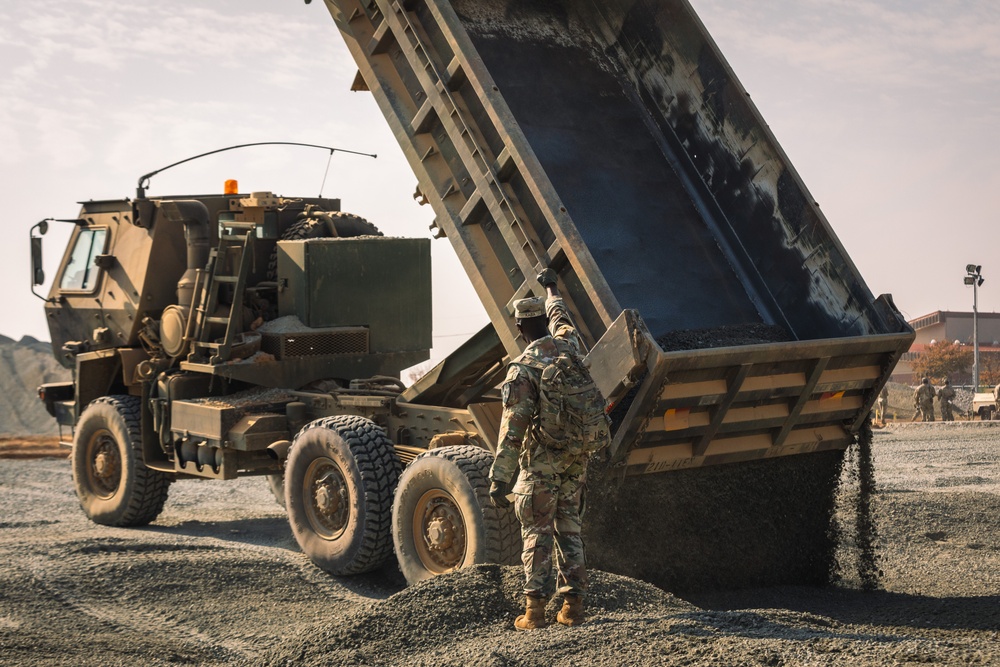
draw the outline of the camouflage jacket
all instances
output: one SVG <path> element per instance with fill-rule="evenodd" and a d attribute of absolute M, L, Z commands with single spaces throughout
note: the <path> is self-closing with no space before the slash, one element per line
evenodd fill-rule
<path fill-rule="evenodd" d="M 927 404 L 932 404 L 936 393 L 933 387 L 929 384 L 921 384 L 914 392 L 913 400 L 916 405 Z"/>
<path fill-rule="evenodd" d="M 949 402 L 954 399 L 956 395 L 956 391 L 950 385 L 946 385 L 938 391 L 937 397 L 942 404 Z"/>
<path fill-rule="evenodd" d="M 527 358 L 536 360 L 543 366 L 551 362 L 559 353 L 553 339 L 557 338 L 566 341 L 582 356 L 586 351 L 563 299 L 559 297 L 549 297 L 546 302 L 546 312 L 550 334 L 529 344 L 522 355 L 509 364 L 505 381 L 502 386 L 503 411 L 501 421 L 497 454 L 490 472 L 491 480 L 507 482 L 513 478 L 519 467 L 540 472 L 563 473 L 576 459 L 564 461 L 557 455 L 538 446 L 531 436 L 531 429 L 538 416 L 538 389 L 540 378 L 540 371 L 524 363 Z"/>

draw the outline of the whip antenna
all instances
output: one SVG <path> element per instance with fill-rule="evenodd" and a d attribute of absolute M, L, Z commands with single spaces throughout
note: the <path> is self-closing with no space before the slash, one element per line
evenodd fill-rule
<path fill-rule="evenodd" d="M 377 155 L 322 145 L 294 142 L 269 141 L 271 142 L 256 142 L 225 147 L 187 158 L 140 176 L 138 180 L 136 194 L 139 199 L 145 198 L 145 191 L 149 186 L 151 177 L 163 172 L 178 165 L 211 155 L 232 150 L 249 147 L 271 145 L 295 146 L 328 150 L 330 154 L 328 161 L 327 172 L 334 152 L 339 152 L 366 157 L 377 158 Z M 326 173 L 323 182 L 325 186 Z"/>

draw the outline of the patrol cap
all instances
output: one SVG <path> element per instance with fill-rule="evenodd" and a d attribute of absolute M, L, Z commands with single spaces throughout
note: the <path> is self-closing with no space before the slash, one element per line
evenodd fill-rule
<path fill-rule="evenodd" d="M 517 300 L 514 305 L 514 314 L 516 319 L 528 319 L 538 317 L 543 317 L 545 314 L 545 300 L 541 297 L 531 297 Z"/>

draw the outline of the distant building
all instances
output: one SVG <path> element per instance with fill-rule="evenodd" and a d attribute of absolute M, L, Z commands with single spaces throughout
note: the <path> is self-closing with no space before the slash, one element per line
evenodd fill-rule
<path fill-rule="evenodd" d="M 921 379 L 914 377 L 910 362 L 923 353 L 927 346 L 938 341 L 958 342 L 963 345 L 973 346 L 973 312 L 937 311 L 909 321 L 916 334 L 915 340 L 909 351 L 902 356 L 891 377 L 891 381 L 912 384 L 916 384 Z M 987 313 L 979 312 L 978 317 L 978 332 L 981 366 L 983 354 L 1000 354 L 1000 313 Z M 971 373 L 961 377 L 952 378 L 953 382 L 964 384 L 971 381 Z"/>

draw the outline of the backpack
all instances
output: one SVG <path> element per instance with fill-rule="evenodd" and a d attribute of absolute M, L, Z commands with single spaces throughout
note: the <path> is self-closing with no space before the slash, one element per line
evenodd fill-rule
<path fill-rule="evenodd" d="M 533 435 L 537 442 L 554 451 L 566 450 L 569 455 L 592 454 L 610 444 L 610 421 L 606 413 L 606 401 L 594 382 L 582 359 L 576 354 L 571 345 L 559 339 L 555 339 L 559 355 L 547 363 L 534 359 L 533 367 L 541 370 L 538 391 L 539 395 L 538 418 L 533 430 Z"/>

